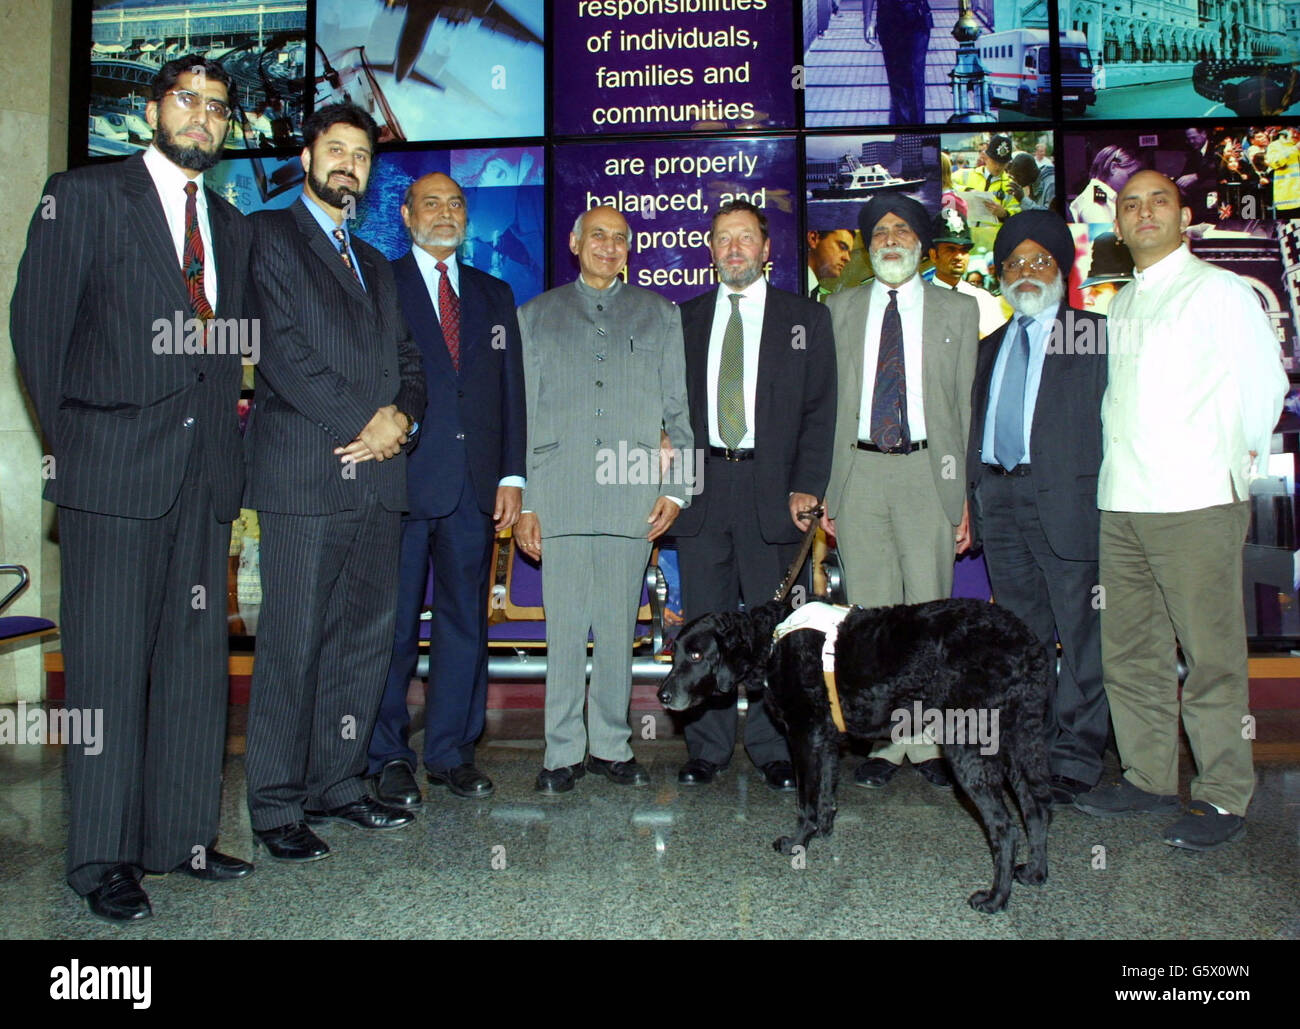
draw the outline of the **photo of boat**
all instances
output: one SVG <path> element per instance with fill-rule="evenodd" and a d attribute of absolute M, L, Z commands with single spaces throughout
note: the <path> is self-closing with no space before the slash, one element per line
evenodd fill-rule
<path fill-rule="evenodd" d="M 833 179 L 823 187 L 810 189 L 809 194 L 811 200 L 867 200 L 877 193 L 887 191 L 899 191 L 910 192 L 918 189 L 925 183 L 923 178 L 906 179 L 895 176 L 879 163 L 864 164 L 850 153 L 846 153 L 840 159 L 839 166 Z"/>

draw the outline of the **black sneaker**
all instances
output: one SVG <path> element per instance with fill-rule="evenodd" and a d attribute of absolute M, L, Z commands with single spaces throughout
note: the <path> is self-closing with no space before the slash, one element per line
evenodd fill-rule
<path fill-rule="evenodd" d="M 1172 846 L 1197 851 L 1205 851 L 1214 849 L 1241 836 L 1245 830 L 1245 821 L 1243 817 L 1230 814 L 1220 814 L 1213 805 L 1202 801 L 1192 801 L 1185 815 L 1166 829 L 1163 835 L 1164 842 Z"/>
<path fill-rule="evenodd" d="M 1175 814 L 1181 809 L 1176 795 L 1157 795 L 1140 789 L 1124 777 L 1117 782 L 1097 787 L 1075 799 L 1073 807 L 1088 814 L 1105 817 L 1133 813 Z"/>

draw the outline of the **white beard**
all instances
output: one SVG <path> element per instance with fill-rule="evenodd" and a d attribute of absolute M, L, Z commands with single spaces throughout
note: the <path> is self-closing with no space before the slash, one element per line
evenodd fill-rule
<path fill-rule="evenodd" d="M 1058 274 L 1052 283 L 1046 284 L 1030 278 L 1021 279 L 1012 286 L 1003 288 L 1003 296 L 1018 315 L 1030 317 L 1035 317 L 1045 310 L 1059 306 L 1064 296 L 1064 285 L 1062 277 Z M 1019 288 L 1027 282 L 1039 287 L 1037 290 L 1027 289 L 1022 293 Z"/>
<path fill-rule="evenodd" d="M 909 249 L 896 245 L 884 246 L 871 253 L 872 266 L 877 278 L 887 285 L 896 286 L 906 282 L 914 275 L 919 265 L 921 254 L 921 247 L 919 241 L 914 249 Z M 898 260 L 877 263 L 878 255 L 895 254 L 901 255 Z M 893 279 L 885 279 L 885 274 L 892 275 Z"/>

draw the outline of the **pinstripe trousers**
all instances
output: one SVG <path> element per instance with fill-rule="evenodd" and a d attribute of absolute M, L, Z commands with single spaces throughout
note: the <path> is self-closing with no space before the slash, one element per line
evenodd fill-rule
<path fill-rule="evenodd" d="M 545 709 L 545 768 L 554 769 L 583 762 L 585 753 L 607 761 L 625 761 L 632 757 L 628 719 L 631 689 L 631 653 L 642 581 L 652 547 L 648 539 L 597 535 L 545 537 L 542 569 L 547 638 L 547 667 Z M 586 646 L 589 629 L 595 637 L 586 731 L 582 718 L 586 687 Z"/>
<path fill-rule="evenodd" d="M 148 871 L 167 871 L 190 859 L 196 846 L 210 847 L 217 837 L 228 689 L 227 668 L 226 586 L 229 525 L 217 522 L 196 447 L 176 502 L 164 516 L 152 520 L 120 517 L 59 508 L 62 572 L 61 613 L 67 706 L 101 711 L 101 752 L 92 755 L 76 744 L 66 748 L 69 797 L 68 882 L 80 895 L 91 892 L 111 865 L 123 863 Z"/>
<path fill-rule="evenodd" d="M 302 820 L 304 809 L 321 810 L 349 804 L 366 794 L 361 778 L 367 767 L 367 749 L 384 687 L 393 639 L 398 580 L 400 513 L 384 509 L 371 491 L 359 508 L 321 516 L 260 512 L 263 595 L 248 719 L 247 771 L 250 818 L 254 830 L 265 830 Z"/>

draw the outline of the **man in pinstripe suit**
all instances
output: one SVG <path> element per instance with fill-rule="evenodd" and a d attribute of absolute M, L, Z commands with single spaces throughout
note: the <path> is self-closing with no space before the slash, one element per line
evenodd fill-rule
<path fill-rule="evenodd" d="M 55 463 L 44 494 L 59 507 L 62 572 L 61 613 L 68 707 L 102 712 L 103 748 L 96 755 L 68 747 L 69 821 L 67 879 L 98 917 L 118 923 L 149 917 L 151 905 L 138 880 L 142 871 L 181 870 L 206 881 L 245 877 L 253 866 L 216 851 L 227 691 L 225 589 L 229 523 L 239 510 L 243 471 L 236 407 L 241 379 L 241 356 L 207 331 L 217 314 L 229 326 L 244 313 L 250 229 L 238 211 L 203 186 L 202 173 L 219 162 L 235 86 L 220 66 L 193 55 L 166 64 L 155 78 L 145 114 L 156 138 L 143 155 L 53 176 L 31 225 L 11 307 L 11 341 Z M 173 338 L 170 327 L 187 325 L 183 338 Z"/>
<path fill-rule="evenodd" d="M 652 541 L 667 531 L 678 514 L 685 488 L 662 486 L 659 461 L 661 430 L 681 453 L 689 453 L 693 440 L 687 408 L 682 324 L 676 308 L 661 296 L 622 281 L 629 245 L 628 223 L 617 210 L 601 206 L 583 213 L 570 235 L 570 249 L 579 258 L 580 274 L 575 282 L 546 292 L 520 308 L 528 430 L 527 482 L 515 538 L 526 554 L 540 559 L 544 535 L 543 596 L 547 619 L 546 754 L 535 788 L 546 795 L 567 792 L 587 769 L 622 785 L 646 786 L 650 779 L 632 755 L 628 722 L 635 616 Z M 587 724 L 583 726 L 586 644 L 589 629 L 596 635 Z"/>
<path fill-rule="evenodd" d="M 371 831 L 402 828 L 413 816 L 373 800 L 361 782 L 394 634 L 400 513 L 407 507 L 404 446 L 426 407 L 420 355 L 403 319 L 390 266 L 383 255 L 350 233 L 346 221 L 367 186 L 377 135 L 374 119 L 353 104 L 335 104 L 316 110 L 304 123 L 304 196 L 287 209 L 255 214 L 252 265 L 266 331 L 249 434 L 250 456 L 246 505 L 259 510 L 264 595 L 249 713 L 247 770 L 250 817 L 256 838 L 278 860 L 311 861 L 327 856 L 330 848 L 305 824 L 332 821 Z"/>

